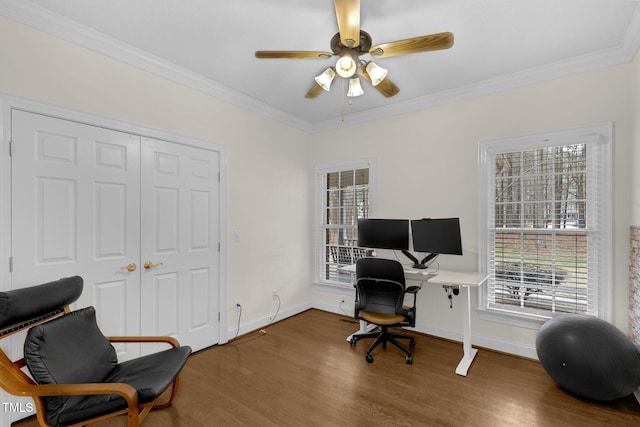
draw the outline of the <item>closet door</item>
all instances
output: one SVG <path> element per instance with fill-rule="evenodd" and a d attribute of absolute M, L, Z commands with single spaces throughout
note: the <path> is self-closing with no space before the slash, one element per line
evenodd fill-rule
<path fill-rule="evenodd" d="M 73 275 L 81 275 L 84 280 L 84 289 L 77 307 L 96 306 L 100 328 L 107 335 L 137 335 L 140 331 L 140 201 L 140 137 L 98 127 L 21 111 L 12 110 L 11 128 L 13 149 L 12 160 L 12 288 L 26 287 Z M 140 350 L 135 346 L 118 346 L 119 357 L 125 359 L 136 355 Z"/>
<path fill-rule="evenodd" d="M 220 276 L 219 227 L 219 161 L 219 152 L 142 137 L 142 179 L 141 212 L 142 246 L 141 251 L 142 273 L 142 297 L 141 304 L 142 334 L 147 335 L 170 335 L 197 350 L 219 343 L 218 317 Z"/>

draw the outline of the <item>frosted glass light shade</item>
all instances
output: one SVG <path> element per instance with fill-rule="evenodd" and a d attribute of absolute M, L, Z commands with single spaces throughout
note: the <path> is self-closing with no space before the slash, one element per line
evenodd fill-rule
<path fill-rule="evenodd" d="M 376 86 L 384 80 L 387 76 L 388 70 L 383 68 L 372 62 L 369 62 L 366 67 L 366 73 L 370 76 L 371 80 L 373 86 Z"/>
<path fill-rule="evenodd" d="M 360 79 L 357 77 L 349 79 L 349 89 L 347 95 L 349 97 L 354 97 L 359 96 L 364 94 L 364 92 L 362 88 L 360 83 Z"/>
<path fill-rule="evenodd" d="M 357 67 L 355 60 L 349 55 L 344 55 L 339 58 L 336 64 L 336 71 L 341 77 L 346 78 L 353 76 L 356 71 Z"/>
<path fill-rule="evenodd" d="M 326 91 L 329 91 L 332 83 L 336 76 L 336 72 L 331 68 L 327 68 L 324 72 L 316 77 L 315 78 L 316 83 L 320 86 Z"/>

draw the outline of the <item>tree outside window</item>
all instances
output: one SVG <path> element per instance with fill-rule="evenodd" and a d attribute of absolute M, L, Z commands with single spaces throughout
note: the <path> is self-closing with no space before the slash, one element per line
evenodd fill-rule
<path fill-rule="evenodd" d="M 484 216 L 487 220 L 485 261 L 490 277 L 484 300 L 485 309 L 550 318 L 555 313 L 578 313 L 598 315 L 602 290 L 607 287 L 602 278 L 607 268 L 608 257 L 604 255 L 610 239 L 610 228 L 607 224 L 606 204 L 603 200 L 607 195 L 605 179 L 610 149 L 603 135 L 585 133 L 570 137 L 517 138 L 511 141 L 481 143 L 481 172 L 486 180 L 484 188 L 487 196 Z"/>

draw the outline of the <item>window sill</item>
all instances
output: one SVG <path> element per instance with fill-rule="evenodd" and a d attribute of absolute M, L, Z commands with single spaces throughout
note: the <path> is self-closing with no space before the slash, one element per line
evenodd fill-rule
<path fill-rule="evenodd" d="M 539 329 L 550 317 L 536 316 L 513 312 L 508 312 L 499 310 L 483 308 L 476 308 L 479 319 L 499 323 L 535 330 Z"/>
<path fill-rule="evenodd" d="M 354 288 L 353 284 L 342 283 L 332 282 L 322 282 L 314 281 L 312 284 L 314 288 L 319 290 L 328 292 L 341 293 L 343 294 L 348 292 L 350 294 L 354 292 Z"/>

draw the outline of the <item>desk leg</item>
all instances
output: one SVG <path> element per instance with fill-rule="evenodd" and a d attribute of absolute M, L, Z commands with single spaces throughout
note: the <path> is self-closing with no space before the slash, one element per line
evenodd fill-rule
<path fill-rule="evenodd" d="M 367 322 L 363 320 L 360 320 L 360 329 L 347 337 L 345 341 L 350 342 L 352 337 L 354 334 L 365 333 L 369 332 L 376 328 L 376 325 L 372 324 L 367 324 Z"/>
<path fill-rule="evenodd" d="M 466 376 L 469 368 L 478 350 L 473 348 L 471 342 L 471 314 L 470 291 L 469 286 L 460 286 L 462 295 L 463 311 L 462 309 L 463 325 L 463 356 L 456 369 L 455 373 L 459 375 Z"/>

